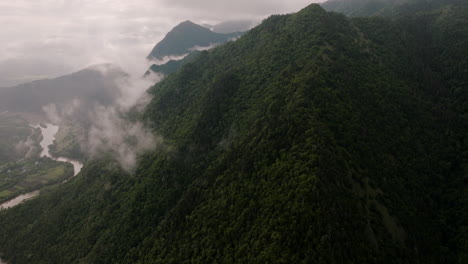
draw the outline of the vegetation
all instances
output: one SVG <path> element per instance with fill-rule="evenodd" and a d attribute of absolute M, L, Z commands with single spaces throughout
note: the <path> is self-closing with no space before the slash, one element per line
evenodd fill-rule
<path fill-rule="evenodd" d="M 328 11 L 333 11 L 345 14 L 352 17 L 369 16 L 385 16 L 390 17 L 403 14 L 411 15 L 423 11 L 433 10 L 437 8 L 451 4 L 463 4 L 464 0 L 330 0 L 323 3 L 322 6 Z"/>
<path fill-rule="evenodd" d="M 40 189 L 43 187 L 62 182 L 67 179 L 73 176 L 73 166 L 68 163 L 57 162 L 48 158 L 39 158 L 37 159 L 30 159 L 12 163 L 8 163 L 0 165 L 0 203 L 6 201 L 24 193 Z"/>
<path fill-rule="evenodd" d="M 166 63 L 162 65 L 153 64 L 150 68 L 145 74 L 145 76 L 149 75 L 151 70 L 151 72 L 160 74 L 164 76 L 166 76 L 176 72 L 178 70 L 184 65 L 189 62 L 193 60 L 194 60 L 199 53 L 199 51 L 194 51 L 182 59 L 180 60 L 171 60 Z"/>
<path fill-rule="evenodd" d="M 87 131 L 89 130 L 89 121 L 84 117 L 75 116 L 75 117 L 69 120 L 68 119 L 62 120 L 57 134 L 53 143 L 49 148 L 50 154 L 54 157 L 64 157 L 76 160 L 83 161 L 86 159 L 86 155 L 82 149 L 82 145 L 86 140 Z"/>
<path fill-rule="evenodd" d="M 2 114 L 0 116 L 0 203 L 15 197 L 23 193 L 39 189 L 46 186 L 61 182 L 73 175 L 73 169 L 72 165 L 55 161 L 48 158 L 38 158 L 41 150 L 39 143 L 42 138 L 40 129 L 35 129 L 29 126 L 27 122 L 18 115 Z"/>
<path fill-rule="evenodd" d="M 38 198 L 0 214 L 0 249 L 10 263 L 328 263 L 468 263 L 468 178 L 467 103 L 468 9 L 466 4 L 440 6 L 409 16 L 358 18 L 351 19 L 337 13 L 328 13 L 317 5 L 312 5 L 293 15 L 273 16 L 235 42 L 203 53 L 150 90 L 155 97 L 140 118 L 165 138 L 165 148 L 141 157 L 135 173 L 130 175 L 119 169 L 117 163 L 104 157 L 89 163 L 78 177 L 66 184 L 52 188 Z"/>

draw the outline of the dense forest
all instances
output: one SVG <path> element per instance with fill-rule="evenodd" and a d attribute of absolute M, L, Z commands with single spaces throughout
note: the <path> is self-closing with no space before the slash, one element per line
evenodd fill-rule
<path fill-rule="evenodd" d="M 43 191 L 40 197 L 14 208 L 0 212 L 0 255 L 11 264 L 32 263 L 420 263 L 468 263 L 468 175 L 467 107 L 468 97 L 468 4 L 455 2 L 428 8 L 415 4 L 415 13 L 396 12 L 392 15 L 350 18 L 313 4 L 294 14 L 272 16 L 237 40 L 209 51 L 204 51 L 148 91 L 154 97 L 143 113 L 131 115 L 143 121 L 165 140 L 162 148 L 140 156 L 138 166 L 132 173 L 124 172 L 109 156 L 89 161 L 78 176 L 65 184 Z"/>

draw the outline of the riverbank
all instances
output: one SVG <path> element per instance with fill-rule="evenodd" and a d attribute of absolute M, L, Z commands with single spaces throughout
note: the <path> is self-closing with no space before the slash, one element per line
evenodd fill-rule
<path fill-rule="evenodd" d="M 42 137 L 40 144 L 43 150 L 40 155 L 42 157 L 47 157 L 55 161 L 64 162 L 69 163 L 73 165 L 73 170 L 72 177 L 76 176 L 81 170 L 83 166 L 81 162 L 63 157 L 56 158 L 51 155 L 49 151 L 49 146 L 53 144 L 56 135 L 58 131 L 59 127 L 52 124 L 47 124 L 43 125 L 35 125 L 30 127 L 41 129 Z M 8 209 L 13 207 L 25 201 L 33 198 L 40 194 L 39 190 L 36 190 L 29 193 L 23 194 L 16 197 L 12 199 L 0 204 L 0 209 Z M 49 171 L 45 176 L 44 180 L 49 179 L 58 172 L 53 171 Z M 59 181 L 61 182 L 65 182 L 70 178 Z M 31 171 L 30 174 L 34 175 L 38 174 Z M 31 175 L 26 178 L 31 178 Z M 36 162 L 35 166 L 38 164 Z"/>
<path fill-rule="evenodd" d="M 74 169 L 74 176 L 76 176 L 81 170 L 83 166 L 83 164 L 79 161 L 71 159 L 64 157 L 53 157 L 50 152 L 49 150 L 49 146 L 53 145 L 56 136 L 58 131 L 59 131 L 59 126 L 54 125 L 49 123 L 45 124 L 46 128 L 39 125 L 33 126 L 36 128 L 40 128 L 42 132 L 43 138 L 43 139 L 40 144 L 43 150 L 41 153 L 41 156 L 45 156 L 57 161 L 65 162 L 70 163 L 73 165 Z"/>
<path fill-rule="evenodd" d="M 8 209 L 13 207 L 23 202 L 33 198 L 40 194 L 40 191 L 37 190 L 26 194 L 21 195 L 0 205 L 0 210 L 3 209 Z M 1 261 L 0 263 L 1 264 Z"/>

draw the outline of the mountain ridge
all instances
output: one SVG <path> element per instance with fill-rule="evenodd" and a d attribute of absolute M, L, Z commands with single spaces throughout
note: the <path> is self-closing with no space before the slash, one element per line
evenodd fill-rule
<path fill-rule="evenodd" d="M 147 57 L 147 59 L 151 60 L 153 59 L 162 60 L 166 57 L 175 56 L 180 56 L 191 52 L 191 49 L 198 46 L 203 47 L 207 47 L 214 44 L 219 44 L 241 35 L 241 33 L 233 33 L 225 34 L 212 32 L 211 30 L 187 20 L 174 27 L 153 49 Z"/>
<path fill-rule="evenodd" d="M 42 113 L 43 107 L 53 103 L 63 106 L 74 99 L 80 99 L 84 101 L 90 101 L 95 100 L 100 103 L 105 104 L 111 103 L 115 98 L 117 90 L 115 81 L 128 75 L 121 70 L 109 64 L 100 64 L 91 66 L 79 71 L 66 75 L 50 79 L 38 80 L 28 83 L 17 85 L 17 86 L 0 89 L 0 111 L 23 112 L 31 112 Z"/>

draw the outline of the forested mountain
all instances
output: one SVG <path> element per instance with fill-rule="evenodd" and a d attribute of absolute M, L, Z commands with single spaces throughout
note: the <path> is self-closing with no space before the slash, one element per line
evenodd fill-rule
<path fill-rule="evenodd" d="M 325 10 L 315 3 L 295 14 L 272 16 L 237 40 L 203 53 L 148 91 L 155 97 L 139 117 L 153 128 L 154 133 L 164 138 L 164 147 L 140 157 L 138 168 L 131 175 L 120 170 L 118 164 L 106 157 L 88 163 L 79 176 L 27 203 L 0 213 L 0 251 L 11 264 L 33 263 L 461 263 L 468 262 L 468 143 L 467 138 L 468 116 L 466 112 L 468 76 L 468 7 L 465 3 L 444 6 L 412 14 L 391 17 L 351 18 Z"/>
<path fill-rule="evenodd" d="M 365 16 L 392 16 L 403 13 L 411 15 L 415 12 L 418 12 L 430 10 L 449 4 L 463 4 L 466 0 L 330 0 L 323 3 L 322 6 L 328 11 L 333 11 L 345 14 L 352 17 Z"/>
<path fill-rule="evenodd" d="M 201 47 L 208 47 L 212 45 L 224 43 L 241 35 L 242 34 L 238 32 L 226 34 L 216 33 L 207 28 L 200 26 L 190 21 L 186 21 L 173 28 L 165 37 L 165 38 L 156 45 L 148 56 L 148 59 L 153 59 L 162 60 L 166 57 L 171 56 L 180 56 L 191 52 L 194 48 Z"/>
<path fill-rule="evenodd" d="M 53 103 L 59 106 L 67 105 L 74 99 L 78 99 L 82 101 L 83 105 L 87 103 L 96 102 L 103 104 L 109 104 L 113 102 L 117 96 L 116 80 L 127 75 L 123 71 L 111 65 L 96 65 L 71 74 L 53 79 L 48 79 L 35 81 L 13 87 L 0 89 L 0 111 L 23 112 L 33 112 L 42 113 L 42 108 L 47 105 Z"/>
<path fill-rule="evenodd" d="M 213 26 L 212 31 L 218 33 L 222 33 L 226 34 L 236 32 L 246 32 L 252 28 L 255 24 L 255 22 L 250 20 L 236 20 L 232 21 L 228 21 L 222 22 Z"/>
<path fill-rule="evenodd" d="M 200 51 L 194 51 L 182 59 L 178 60 L 171 60 L 166 63 L 161 65 L 153 64 L 150 68 L 145 74 L 146 77 L 151 72 L 159 74 L 166 76 L 175 72 L 180 69 L 183 65 L 191 61 L 196 58 Z"/>

